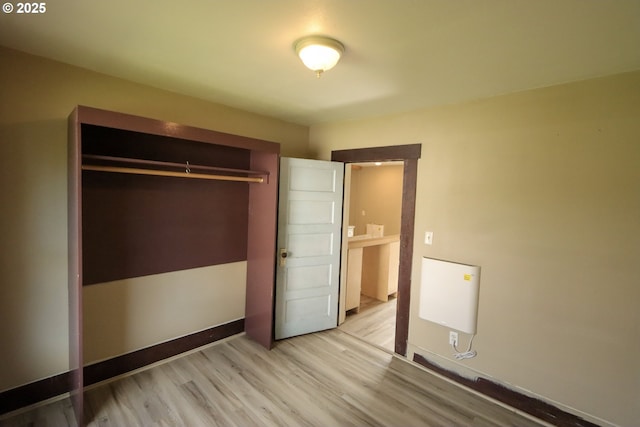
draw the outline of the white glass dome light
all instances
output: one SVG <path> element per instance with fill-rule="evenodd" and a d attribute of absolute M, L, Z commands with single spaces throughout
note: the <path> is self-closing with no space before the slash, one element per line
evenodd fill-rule
<path fill-rule="evenodd" d="M 322 73 L 332 68 L 336 65 L 344 51 L 344 46 L 336 40 L 327 37 L 317 36 L 312 36 L 301 39 L 295 43 L 295 50 L 305 66 L 314 71 L 318 79 Z"/>

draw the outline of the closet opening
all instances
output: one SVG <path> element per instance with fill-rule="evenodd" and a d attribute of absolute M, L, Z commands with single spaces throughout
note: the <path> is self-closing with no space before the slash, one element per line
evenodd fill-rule
<path fill-rule="evenodd" d="M 69 331 L 71 397 L 79 424 L 84 425 L 84 387 L 244 331 L 265 347 L 271 347 L 273 309 L 272 292 L 275 254 L 279 144 L 267 141 L 78 105 L 69 117 L 68 153 Z"/>

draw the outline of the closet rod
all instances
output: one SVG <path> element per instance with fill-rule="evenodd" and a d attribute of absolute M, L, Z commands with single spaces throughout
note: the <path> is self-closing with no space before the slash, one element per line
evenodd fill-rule
<path fill-rule="evenodd" d="M 120 157 L 86 154 L 82 154 L 83 159 L 88 159 L 113 162 L 149 165 L 172 167 L 186 168 L 187 166 L 191 169 L 209 170 L 222 172 L 237 173 L 243 173 L 251 175 L 269 175 L 270 172 L 228 168 L 221 167 L 189 164 L 185 163 L 158 161 L 151 160 Z"/>
<path fill-rule="evenodd" d="M 264 179 L 260 177 L 243 177 L 223 175 L 216 175 L 180 172 L 165 171 L 157 170 L 108 166 L 88 165 L 82 165 L 82 170 L 134 174 L 172 177 L 189 178 L 214 180 L 235 181 L 246 182 L 263 183 Z"/>

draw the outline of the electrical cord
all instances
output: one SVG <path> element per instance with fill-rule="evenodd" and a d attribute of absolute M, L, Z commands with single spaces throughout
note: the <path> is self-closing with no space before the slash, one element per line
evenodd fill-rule
<path fill-rule="evenodd" d="M 457 348 L 456 344 L 452 342 L 452 347 L 455 351 L 454 356 L 456 360 L 468 359 L 474 357 L 478 354 L 475 350 L 471 350 L 472 345 L 475 334 L 473 334 L 470 339 L 468 347 L 466 352 L 460 352 Z"/>

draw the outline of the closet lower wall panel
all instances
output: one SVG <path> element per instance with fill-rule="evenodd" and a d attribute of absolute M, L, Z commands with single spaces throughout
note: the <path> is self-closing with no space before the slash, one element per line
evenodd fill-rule
<path fill-rule="evenodd" d="M 219 325 L 243 318 L 245 309 L 247 261 L 238 262 L 159 274 L 92 285 L 83 287 L 84 346 L 84 359 L 85 365 L 124 354 Z"/>

